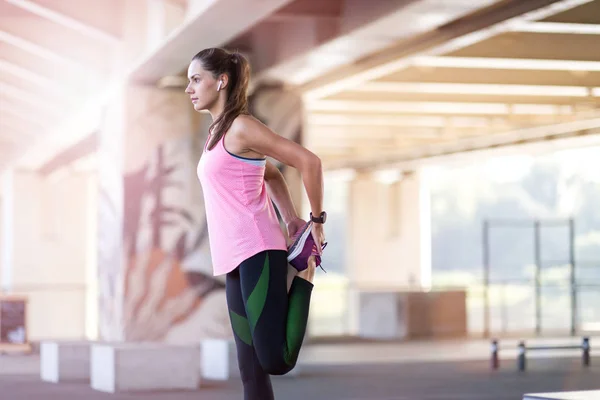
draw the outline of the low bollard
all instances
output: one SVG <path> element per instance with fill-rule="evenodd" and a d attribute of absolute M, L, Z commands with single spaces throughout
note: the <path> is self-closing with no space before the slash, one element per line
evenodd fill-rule
<path fill-rule="evenodd" d="M 519 371 L 524 371 L 526 367 L 526 350 L 525 343 L 526 342 L 522 341 L 518 343 L 518 357 L 517 362 Z"/>
<path fill-rule="evenodd" d="M 590 365 L 590 345 L 588 336 L 583 338 L 582 348 L 583 352 L 582 355 L 583 361 L 583 365 L 587 367 Z"/>
<path fill-rule="evenodd" d="M 491 366 L 494 370 L 499 368 L 498 345 L 498 341 L 493 339 L 491 347 Z"/>

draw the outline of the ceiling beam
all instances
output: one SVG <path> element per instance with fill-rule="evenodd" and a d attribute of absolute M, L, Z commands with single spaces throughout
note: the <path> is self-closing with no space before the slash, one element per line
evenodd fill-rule
<path fill-rule="evenodd" d="M 28 112 L 18 107 L 14 107 L 13 105 L 9 105 L 3 104 L 0 108 L 0 120 L 3 114 L 8 114 L 23 121 L 29 125 L 34 125 L 44 130 L 48 129 L 49 121 L 47 120 L 43 120 L 40 118 L 36 118 L 33 111 Z"/>
<path fill-rule="evenodd" d="M 17 48 L 39 57 L 51 61 L 53 61 L 68 65 L 70 67 L 74 66 L 83 69 L 84 67 L 75 60 L 67 58 L 61 55 L 49 50 L 45 47 L 21 38 L 4 31 L 0 30 L 0 41 L 11 45 Z"/>
<path fill-rule="evenodd" d="M 542 33 L 563 34 L 573 34 L 596 35 L 600 35 L 600 25 L 575 23 L 540 22 L 524 22 L 516 24 L 511 27 L 511 31 L 516 32 Z"/>
<path fill-rule="evenodd" d="M 15 143 L 30 139 L 36 137 L 37 135 L 35 132 L 24 128 L 24 126 L 15 124 L 5 121 L 0 121 L 0 137 Z"/>
<path fill-rule="evenodd" d="M 96 40 L 111 44 L 116 44 L 120 42 L 119 38 L 107 32 L 83 23 L 80 21 L 55 11 L 29 0 L 3 0 L 8 3 L 25 10 L 37 16 L 48 20 L 86 36 Z"/>
<path fill-rule="evenodd" d="M 419 114 L 465 115 L 569 115 L 574 113 L 574 108 L 570 105 L 538 104 L 521 104 L 487 103 L 429 102 L 372 101 L 338 100 L 316 100 L 307 102 L 305 106 L 307 111 L 343 112 L 390 113 Z"/>
<path fill-rule="evenodd" d="M 409 127 L 375 126 L 368 129 L 357 126 L 328 126 L 310 125 L 306 128 L 307 136 L 311 142 L 325 142 L 332 141 L 332 146 L 337 139 L 368 138 L 387 138 L 411 136 L 422 138 L 440 138 L 448 128 L 444 127 Z M 476 130 L 471 128 L 470 131 Z"/>
<path fill-rule="evenodd" d="M 293 2 L 281 8 L 274 13 L 273 16 L 296 16 L 303 17 L 307 16 L 314 17 L 340 17 L 344 9 L 344 0 L 329 0 L 325 1 L 321 0 L 303 0 Z"/>
<path fill-rule="evenodd" d="M 0 60 L 0 71 L 2 71 L 18 77 L 24 79 L 34 82 L 42 88 L 51 90 L 60 93 L 64 92 L 64 87 L 57 82 L 40 75 L 27 69 L 22 68 L 18 65 L 2 60 Z"/>
<path fill-rule="evenodd" d="M 179 8 L 186 9 L 188 6 L 188 0 L 163 0 L 166 1 L 168 3 L 178 6 Z"/>
<path fill-rule="evenodd" d="M 439 55 L 463 48 L 503 32 L 509 31 L 512 24 L 519 22 L 540 19 L 555 14 L 560 11 L 586 3 L 591 0 L 533 0 L 527 1 L 517 0 L 511 1 L 507 0 L 493 5 L 480 11 L 414 38 L 402 41 L 373 55 L 351 65 L 336 69 L 298 88 L 307 99 L 322 98 L 347 89 L 370 80 L 375 80 L 412 65 L 414 58 L 425 55 Z"/>
<path fill-rule="evenodd" d="M 363 128 L 372 126 L 407 127 L 441 127 L 452 126 L 460 128 L 477 128 L 500 127 L 528 124 L 559 120 L 564 121 L 572 121 L 576 115 L 545 115 L 541 116 L 515 115 L 464 115 L 414 114 L 384 113 L 380 112 L 362 113 L 348 111 L 331 113 L 325 112 L 308 112 L 306 121 L 309 126 L 354 126 Z"/>
<path fill-rule="evenodd" d="M 476 117 L 467 117 L 461 118 L 445 116 L 425 116 L 385 114 L 379 115 L 343 114 L 309 113 L 306 118 L 307 124 L 310 126 L 314 125 L 323 126 L 338 126 L 343 125 L 361 127 L 369 126 L 428 127 L 432 127 L 437 128 L 449 125 L 464 127 L 469 127 L 480 128 L 487 127 L 499 120 L 506 120 L 502 118 Z"/>
<path fill-rule="evenodd" d="M 38 97 L 33 95 L 31 93 L 18 88 L 11 85 L 0 82 L 0 98 L 5 97 L 15 99 L 23 103 L 29 104 L 36 113 L 40 110 L 46 110 L 50 111 L 54 114 L 64 112 L 64 109 L 59 102 L 52 101 L 44 102 L 40 102 Z"/>
<path fill-rule="evenodd" d="M 414 82 L 379 81 L 377 82 L 369 82 L 351 89 L 355 92 L 380 93 L 398 93 L 441 94 L 474 95 L 540 97 L 546 96 L 551 97 L 577 97 L 600 96 L 600 88 L 589 88 L 581 86 L 535 85 L 488 84 L 456 83 Z"/>
<path fill-rule="evenodd" d="M 600 71 L 600 62 L 596 61 L 551 60 L 541 59 L 525 59 L 474 57 L 459 57 L 437 56 L 423 56 L 411 60 L 411 66 L 428 67 L 456 68 L 473 69 L 493 69 L 516 70 L 537 70 L 594 72 Z"/>
<path fill-rule="evenodd" d="M 192 56 L 201 48 L 226 45 L 230 41 L 241 35 L 279 9 L 293 0 L 263 0 L 259 1 L 237 0 L 198 1 L 188 4 L 186 17 L 184 22 L 174 29 L 153 53 L 148 55 L 137 64 L 128 75 L 133 81 L 156 84 L 160 79 L 166 76 L 180 74 L 182 70 L 186 68 Z M 210 29 L 214 24 L 218 20 L 218 28 Z M 232 14 L 231 10 L 236 10 Z"/>
<path fill-rule="evenodd" d="M 98 135 L 95 133 L 85 137 L 78 142 L 59 153 L 49 160 L 38 169 L 39 173 L 44 176 L 48 176 L 53 172 L 61 168 L 96 152 L 98 145 Z"/>
<path fill-rule="evenodd" d="M 577 138 L 588 136 L 600 136 L 600 117 L 596 116 L 592 118 L 581 120 L 549 125 L 545 125 L 522 129 L 491 135 L 484 135 L 456 140 L 447 143 L 431 144 L 396 152 L 398 154 L 382 155 L 374 154 L 367 157 L 363 160 L 341 160 L 335 163 L 329 163 L 327 169 L 343 169 L 347 168 L 368 169 L 387 167 L 399 167 L 407 163 L 422 162 L 432 159 L 460 154 L 461 156 L 470 153 L 492 149 L 498 149 L 509 146 L 521 146 L 558 140 Z"/>
<path fill-rule="evenodd" d="M 263 37 L 254 34 L 253 46 L 260 52 L 269 54 L 255 69 L 256 75 L 254 81 L 281 81 L 291 85 L 302 85 L 332 70 L 356 63 L 368 55 L 387 48 L 396 42 L 428 32 L 496 2 L 498 0 L 482 0 L 468 4 L 464 2 L 447 2 L 440 8 L 440 0 L 421 0 L 387 1 L 343 0 L 343 7 L 339 17 L 332 13 L 330 17 L 304 19 L 305 22 L 312 21 L 313 25 L 304 25 L 304 32 L 285 24 L 281 24 L 279 34 L 273 35 L 273 29 L 267 30 Z M 297 1 L 291 4 L 304 6 L 305 1 Z M 270 43 L 268 50 L 264 49 L 264 43 Z M 293 18 L 298 13 L 291 13 L 289 18 Z M 324 4 L 331 1 L 319 1 Z"/>

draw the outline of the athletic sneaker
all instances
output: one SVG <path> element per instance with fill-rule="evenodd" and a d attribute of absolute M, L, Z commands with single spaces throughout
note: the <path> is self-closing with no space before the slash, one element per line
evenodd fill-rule
<path fill-rule="evenodd" d="M 316 244 L 312 236 L 312 221 L 308 221 L 292 238 L 293 242 L 288 249 L 288 262 L 296 269 L 300 272 L 304 270 L 308 267 L 308 258 L 315 255 L 316 265 L 326 272 L 321 265 L 321 258 L 316 248 Z M 326 242 L 322 244 L 322 249 L 326 248 L 327 243 Z"/>

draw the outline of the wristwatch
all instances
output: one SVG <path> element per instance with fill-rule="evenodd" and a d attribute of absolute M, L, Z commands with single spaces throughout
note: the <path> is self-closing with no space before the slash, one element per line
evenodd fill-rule
<path fill-rule="evenodd" d="M 321 214 L 317 217 L 313 216 L 312 211 L 310 214 L 310 218 L 312 222 L 317 223 L 324 224 L 326 221 L 327 217 L 327 213 L 324 211 L 320 213 Z"/>

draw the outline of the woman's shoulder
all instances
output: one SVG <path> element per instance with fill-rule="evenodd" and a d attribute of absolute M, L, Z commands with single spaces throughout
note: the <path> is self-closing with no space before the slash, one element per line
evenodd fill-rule
<path fill-rule="evenodd" d="M 232 121 L 231 129 L 235 131 L 246 131 L 249 129 L 254 129 L 258 124 L 262 124 L 260 121 L 250 114 L 240 114 Z"/>

